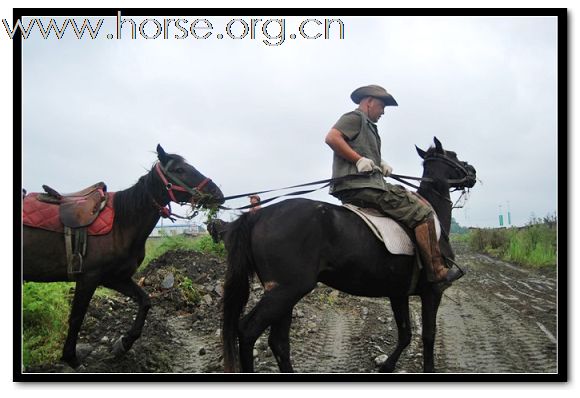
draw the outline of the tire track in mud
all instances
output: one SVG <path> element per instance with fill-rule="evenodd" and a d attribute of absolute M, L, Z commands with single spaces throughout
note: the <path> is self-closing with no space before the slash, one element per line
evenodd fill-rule
<path fill-rule="evenodd" d="M 362 328 L 362 318 L 360 313 L 352 308 L 337 306 L 333 306 L 319 315 L 315 331 L 306 334 L 304 339 L 291 341 L 293 349 L 293 361 L 296 372 L 313 372 L 336 373 L 361 372 L 361 358 L 363 354 L 365 342 L 360 340 L 360 332 Z"/>
<path fill-rule="evenodd" d="M 196 333 L 191 321 L 191 316 L 175 316 L 167 319 L 167 324 L 168 328 L 171 332 L 171 343 L 174 347 L 178 347 L 172 354 L 172 359 L 173 365 L 172 372 L 177 373 L 205 373 L 218 371 L 222 372 L 221 361 L 221 342 L 219 336 L 203 335 Z"/>
<path fill-rule="evenodd" d="M 557 373 L 557 279 L 540 275 L 536 271 L 524 269 L 480 254 L 467 253 L 458 256 L 457 261 L 469 268 L 468 274 L 445 292 L 438 312 L 435 348 L 435 367 L 437 372 L 458 373 Z M 410 297 L 410 317 L 412 328 L 412 340 L 397 364 L 396 372 L 422 372 L 421 302 L 417 297 Z M 396 330 L 394 320 L 391 326 Z"/>
<path fill-rule="evenodd" d="M 388 301 L 384 299 L 375 299 L 343 295 L 335 304 L 321 304 L 310 297 L 296 306 L 310 315 L 294 320 L 290 333 L 291 359 L 295 373 L 366 373 L 375 371 L 377 367 L 372 359 L 385 352 L 384 348 L 387 341 L 387 331 Z M 260 358 L 256 359 L 256 371 L 278 373 L 278 368 L 271 354 L 260 353 Z M 260 351 L 267 346 L 267 334 L 258 340 L 256 346 Z"/>
<path fill-rule="evenodd" d="M 556 327 L 556 281 L 548 278 L 539 278 L 534 274 L 482 255 L 469 255 L 458 258 L 471 268 L 466 278 L 445 292 L 438 316 L 438 332 L 436 342 L 436 367 L 439 371 L 469 373 L 550 373 L 557 372 L 557 347 L 555 339 Z"/>

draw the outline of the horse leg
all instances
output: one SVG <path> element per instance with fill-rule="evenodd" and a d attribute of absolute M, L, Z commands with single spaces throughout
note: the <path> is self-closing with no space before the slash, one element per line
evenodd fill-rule
<path fill-rule="evenodd" d="M 137 302 L 138 306 L 138 310 L 137 315 L 131 328 L 126 334 L 118 339 L 113 346 L 112 352 L 117 357 L 124 355 L 131 348 L 134 343 L 141 335 L 147 314 L 151 306 L 151 302 L 148 294 L 129 277 L 123 280 L 109 281 L 103 284 L 106 287 L 115 290 L 120 293 L 131 298 Z"/>
<path fill-rule="evenodd" d="M 422 334 L 423 346 L 424 368 L 424 373 L 431 373 L 435 372 L 434 367 L 434 346 L 436 331 L 436 317 L 441 298 L 441 294 L 437 294 L 430 291 L 421 295 L 422 307 Z"/>
<path fill-rule="evenodd" d="M 275 357 L 281 372 L 286 373 L 293 373 L 290 357 L 290 353 L 289 332 L 292 320 L 292 308 L 290 311 L 279 320 L 271 325 L 269 339 L 269 345 Z"/>
<path fill-rule="evenodd" d="M 69 327 L 67 337 L 63 349 L 63 354 L 61 359 L 67 363 L 73 368 L 76 368 L 81 364 L 76 354 L 76 345 L 79 332 L 91 299 L 98 285 L 97 279 L 84 275 L 77 279 L 71 312 L 69 318 Z"/>
<path fill-rule="evenodd" d="M 401 297 L 391 297 L 390 300 L 398 331 L 398 339 L 396 347 L 388 357 L 387 361 L 380 367 L 379 371 L 383 373 L 392 373 L 394 370 L 397 362 L 402 352 L 410 343 L 412 334 L 411 331 L 409 313 L 409 300 L 408 296 L 403 296 Z"/>
<path fill-rule="evenodd" d="M 239 341 L 239 348 L 241 368 L 242 372 L 253 372 L 254 367 L 253 350 L 255 342 L 267 327 L 279 322 L 290 314 L 290 320 L 291 322 L 291 310 L 298 300 L 305 294 L 312 289 L 293 288 L 276 286 L 275 288 L 266 291 L 261 299 L 251 311 L 240 320 L 238 333 Z M 280 330 L 284 326 L 283 321 L 280 325 Z"/>

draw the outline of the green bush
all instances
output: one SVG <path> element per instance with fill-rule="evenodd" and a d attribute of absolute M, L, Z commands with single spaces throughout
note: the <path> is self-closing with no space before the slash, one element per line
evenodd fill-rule
<path fill-rule="evenodd" d="M 194 250 L 207 254 L 213 254 L 218 256 L 222 258 L 226 258 L 226 251 L 223 242 L 215 243 L 212 238 L 208 235 L 204 235 L 198 238 L 197 238 L 194 244 Z"/>
<path fill-rule="evenodd" d="M 523 228 L 495 229 L 474 229 L 469 235 L 469 245 L 472 250 L 489 254 L 507 261 L 536 267 L 555 266 L 557 261 L 557 229 L 548 224 L 534 224 Z"/>
<path fill-rule="evenodd" d="M 201 295 L 198 290 L 195 286 L 190 278 L 186 276 L 183 276 L 178 284 L 184 298 L 188 303 L 194 304 L 198 304 L 201 300 Z"/>
<path fill-rule="evenodd" d="M 28 282 L 23 285 L 22 317 L 23 325 L 23 364 L 25 367 L 56 361 L 60 356 L 68 328 L 68 317 L 70 309 L 72 283 L 38 283 Z"/>

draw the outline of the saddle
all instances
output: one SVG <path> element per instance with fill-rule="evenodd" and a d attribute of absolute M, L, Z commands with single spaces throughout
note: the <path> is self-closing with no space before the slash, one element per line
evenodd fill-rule
<path fill-rule="evenodd" d="M 64 227 L 66 256 L 67 258 L 67 271 L 70 280 L 74 280 L 76 275 L 82 273 L 83 269 L 83 259 L 86 254 L 87 244 L 88 227 L 93 224 L 107 204 L 107 200 L 108 196 L 106 192 L 107 188 L 105 182 L 98 182 L 98 183 L 74 193 L 62 194 L 47 185 L 42 186 L 46 193 L 41 193 L 37 195 L 38 201 L 47 203 L 58 206 L 59 216 L 60 221 Z"/>
<path fill-rule="evenodd" d="M 59 210 L 60 220 L 65 227 L 74 228 L 81 228 L 92 224 L 106 205 L 107 199 L 106 191 L 107 189 L 105 182 L 99 182 L 78 192 L 65 194 L 61 194 L 47 185 L 42 186 L 46 193 L 38 195 L 38 200 L 45 202 L 59 205 Z"/>
<path fill-rule="evenodd" d="M 361 218 L 373 233 L 377 239 L 384 243 L 386 250 L 393 254 L 410 256 L 414 256 L 413 267 L 413 273 L 408 292 L 412 295 L 417 285 L 420 271 L 423 267 L 420 256 L 415 254 L 417 253 L 415 246 L 413 233 L 391 218 L 376 210 L 371 208 L 363 208 L 348 204 L 341 205 L 351 211 Z M 437 238 L 439 239 L 441 235 L 441 227 L 435 214 L 435 222 Z"/>

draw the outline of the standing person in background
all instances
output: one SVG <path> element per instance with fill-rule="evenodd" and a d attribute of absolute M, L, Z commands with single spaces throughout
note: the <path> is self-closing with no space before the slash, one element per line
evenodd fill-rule
<path fill-rule="evenodd" d="M 261 201 L 260 197 L 257 195 L 252 195 L 248 198 L 250 198 L 250 203 L 252 206 L 249 211 L 249 212 L 253 214 L 257 212 L 261 207 L 260 203 Z"/>

